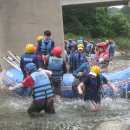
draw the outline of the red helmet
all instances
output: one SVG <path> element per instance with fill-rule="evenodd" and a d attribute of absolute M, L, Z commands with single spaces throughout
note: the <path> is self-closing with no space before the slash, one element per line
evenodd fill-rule
<path fill-rule="evenodd" d="M 64 40 L 64 44 L 68 43 L 67 42 L 67 40 Z"/>
<path fill-rule="evenodd" d="M 52 51 L 53 55 L 58 56 L 60 56 L 62 52 L 62 51 L 61 47 L 54 47 Z"/>
<path fill-rule="evenodd" d="M 107 45 L 103 42 L 100 42 L 98 45 L 98 47 L 102 47 L 105 48 L 106 46 Z"/>
<path fill-rule="evenodd" d="M 114 42 L 111 40 L 109 40 L 109 43 L 112 44 Z"/>

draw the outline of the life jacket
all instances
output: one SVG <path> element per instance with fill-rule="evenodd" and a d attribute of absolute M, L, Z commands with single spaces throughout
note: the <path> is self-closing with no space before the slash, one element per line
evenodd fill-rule
<path fill-rule="evenodd" d="M 91 77 L 93 76 L 89 75 L 88 74 L 87 79 L 88 77 L 87 84 L 85 84 L 84 99 L 85 100 L 95 98 L 101 96 L 101 92 L 103 83 L 103 79 L 102 76 L 99 76 L 95 79 Z"/>
<path fill-rule="evenodd" d="M 78 52 L 74 55 L 76 55 L 76 68 L 77 68 L 83 64 L 83 63 L 87 62 L 86 54 L 85 53 L 79 54 L 79 52 Z"/>
<path fill-rule="evenodd" d="M 71 67 L 75 66 L 76 64 L 76 55 L 75 57 L 76 51 L 70 51 L 69 58 L 69 63 Z"/>
<path fill-rule="evenodd" d="M 48 77 L 44 71 L 38 71 L 34 72 L 30 75 L 32 78 L 34 82 L 33 91 L 33 99 L 36 100 L 40 100 L 49 98 L 54 97 L 53 90 L 51 84 L 51 83 Z"/>
<path fill-rule="evenodd" d="M 91 53 L 93 47 L 94 46 L 90 43 L 86 45 L 85 49 L 87 53 Z"/>
<path fill-rule="evenodd" d="M 95 54 L 97 54 L 95 55 L 99 57 L 99 59 L 102 58 L 104 59 L 104 61 L 100 63 L 101 67 L 105 68 L 106 67 L 108 66 L 110 58 L 110 56 L 109 52 L 106 52 L 106 51 L 102 53 L 99 54 L 98 50 Z"/>
<path fill-rule="evenodd" d="M 52 71 L 52 77 L 61 77 L 63 74 L 63 58 L 55 57 L 50 56 L 49 59 L 49 61 L 47 69 Z"/>
<path fill-rule="evenodd" d="M 41 53 L 44 55 L 50 55 L 52 47 L 51 48 L 52 42 L 52 40 L 50 38 L 47 43 L 47 45 L 45 39 L 42 39 L 41 49 Z"/>
<path fill-rule="evenodd" d="M 26 53 L 21 56 L 21 61 L 23 65 L 24 66 L 29 63 L 33 63 L 35 58 L 37 57 L 36 54 L 31 53 L 33 54 L 26 54 Z"/>
<path fill-rule="evenodd" d="M 78 44 L 83 44 L 85 42 L 81 39 L 80 39 L 78 40 L 77 41 Z"/>
<path fill-rule="evenodd" d="M 109 52 L 110 54 L 114 54 L 115 52 L 115 46 L 112 44 L 110 44 L 109 47 Z"/>

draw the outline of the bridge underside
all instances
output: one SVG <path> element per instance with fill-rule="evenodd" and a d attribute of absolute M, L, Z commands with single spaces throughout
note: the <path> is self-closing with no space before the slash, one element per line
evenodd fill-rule
<path fill-rule="evenodd" d="M 124 0 L 119 0 L 121 1 L 117 0 L 113 1 L 114 0 L 103 1 L 105 0 L 83 0 L 81 4 L 81 0 L 74 0 L 76 1 L 72 0 L 63 0 L 62 2 L 62 6 L 63 8 L 68 7 L 72 6 L 70 7 L 84 6 L 107 6 L 122 5 L 128 5 L 128 1 Z"/>

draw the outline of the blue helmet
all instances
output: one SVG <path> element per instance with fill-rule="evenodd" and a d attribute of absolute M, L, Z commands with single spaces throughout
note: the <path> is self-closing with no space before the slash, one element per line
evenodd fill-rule
<path fill-rule="evenodd" d="M 72 47 L 77 47 L 77 43 L 74 41 L 69 45 Z"/>
<path fill-rule="evenodd" d="M 24 69 L 25 71 L 28 70 L 33 71 L 37 70 L 37 68 L 35 64 L 33 63 L 29 63 L 25 65 Z"/>

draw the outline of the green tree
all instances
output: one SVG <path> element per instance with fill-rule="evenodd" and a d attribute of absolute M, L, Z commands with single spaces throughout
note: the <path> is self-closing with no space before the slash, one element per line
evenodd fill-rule
<path fill-rule="evenodd" d="M 121 13 L 117 13 L 112 16 L 111 17 L 112 25 L 111 23 L 111 28 L 115 35 L 116 36 L 129 36 L 130 32 L 130 25 L 126 17 Z"/>
<path fill-rule="evenodd" d="M 122 13 L 126 16 L 129 21 L 130 24 L 130 8 L 128 6 L 124 6 L 121 10 Z"/>

